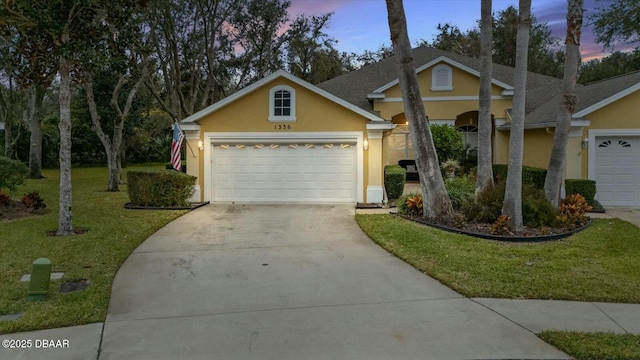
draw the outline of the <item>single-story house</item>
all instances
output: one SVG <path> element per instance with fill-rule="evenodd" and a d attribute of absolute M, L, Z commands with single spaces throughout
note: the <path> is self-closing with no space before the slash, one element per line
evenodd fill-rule
<path fill-rule="evenodd" d="M 388 58 L 314 86 L 284 71 L 278 71 L 181 121 L 187 140 L 196 153 L 186 152 L 187 172 L 198 178 L 193 200 L 219 202 L 373 202 L 383 201 L 383 167 L 413 157 L 397 76 L 395 58 Z M 640 71 L 577 88 L 578 104 L 572 121 L 565 172 L 565 178 L 589 178 L 597 181 L 597 198 L 604 206 L 640 206 L 640 123 L 638 114 L 640 99 Z M 414 59 L 427 116 L 431 124 L 450 124 L 460 131 L 469 149 L 477 148 L 479 60 L 427 47 L 414 48 Z M 524 165 L 547 168 L 556 118 L 560 106 L 562 80 L 529 72 L 527 83 Z M 494 64 L 492 85 L 493 163 L 507 163 L 514 68 Z"/>

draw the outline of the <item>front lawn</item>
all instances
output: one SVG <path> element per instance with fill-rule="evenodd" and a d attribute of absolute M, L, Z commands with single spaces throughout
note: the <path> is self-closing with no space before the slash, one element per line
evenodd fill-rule
<path fill-rule="evenodd" d="M 129 200 L 124 185 L 119 193 L 107 193 L 107 168 L 80 168 L 72 171 L 73 193 L 73 220 L 75 228 L 86 228 L 87 233 L 68 237 L 47 236 L 47 232 L 57 229 L 58 215 L 58 195 L 59 173 L 56 169 L 42 171 L 46 179 L 30 180 L 10 195 L 18 200 L 24 193 L 37 190 L 46 203 L 49 211 L 46 215 L 38 215 L 26 218 L 0 222 L 0 308 L 0 315 L 24 313 L 20 319 L 0 322 L 0 334 L 100 322 L 105 320 L 113 279 L 118 268 L 137 246 L 149 236 L 167 223 L 185 213 L 185 211 L 153 211 L 127 210 L 122 207 Z M 23 274 L 31 273 L 31 263 L 40 256 L 51 259 L 54 272 L 64 272 L 64 279 L 51 282 L 48 299 L 41 302 L 26 302 L 28 283 L 19 281 Z M 65 294 L 58 293 L 62 281 L 86 279 L 90 284 L 86 290 Z M 131 167 L 124 170 L 141 169 Z"/>
<path fill-rule="evenodd" d="M 594 219 L 591 227 L 566 239 L 552 242 L 529 244 L 506 243 L 454 234 L 438 230 L 391 215 L 356 215 L 356 220 L 367 235 L 385 249 L 453 289 L 469 297 L 515 298 L 640 303 L 640 228 L 618 219 Z M 640 360 L 640 336 L 628 334 L 585 333 L 548 331 L 539 335 L 542 339 L 579 360 Z"/>
<path fill-rule="evenodd" d="M 539 335 L 542 339 L 574 357 L 577 360 L 635 360 L 640 359 L 640 335 L 626 334 L 594 333 L 547 331 Z"/>
<path fill-rule="evenodd" d="M 640 303 L 640 228 L 618 219 L 594 219 L 591 227 L 564 240 L 544 243 L 526 244 L 507 243 L 475 238 L 441 231 L 391 215 L 357 215 L 356 220 L 367 235 L 385 249 L 465 296 L 473 297 L 544 299 L 634 303 Z"/>

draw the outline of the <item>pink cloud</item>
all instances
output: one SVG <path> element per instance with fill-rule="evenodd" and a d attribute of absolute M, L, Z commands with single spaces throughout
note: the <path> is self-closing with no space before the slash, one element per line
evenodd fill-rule
<path fill-rule="evenodd" d="M 353 1 L 349 0 L 293 0 L 288 12 L 291 18 L 293 18 L 301 14 L 313 15 L 317 15 L 330 12 L 334 12 L 340 9 L 349 5 Z"/>

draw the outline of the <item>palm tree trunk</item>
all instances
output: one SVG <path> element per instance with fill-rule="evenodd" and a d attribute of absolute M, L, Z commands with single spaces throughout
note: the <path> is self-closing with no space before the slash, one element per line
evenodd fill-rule
<path fill-rule="evenodd" d="M 482 0 L 481 5 L 481 49 L 480 60 L 481 64 L 480 77 L 478 132 L 478 152 L 477 167 L 476 194 L 478 194 L 485 188 L 493 183 L 492 158 L 492 145 L 491 141 L 492 127 L 491 106 L 492 94 L 491 90 L 492 86 L 491 80 L 492 74 L 492 0 Z"/>
<path fill-rule="evenodd" d="M 523 226 L 522 205 L 522 175 L 525 110 L 525 100 L 527 73 L 528 49 L 529 35 L 531 20 L 530 16 L 531 0 L 519 0 L 519 12 L 517 28 L 516 53 L 516 66 L 514 78 L 514 97 L 511 118 L 509 160 L 506 187 L 502 213 L 510 217 L 510 225 L 513 231 L 518 232 L 522 231 Z"/>
<path fill-rule="evenodd" d="M 583 19 L 583 0 L 569 0 L 568 5 L 566 41 L 565 39 L 566 51 L 564 70 L 562 104 L 558 116 L 554 136 L 554 141 L 544 187 L 546 197 L 549 199 L 554 206 L 558 206 L 562 181 L 564 167 L 565 167 L 568 139 L 571 126 L 571 117 L 574 112 L 577 101 L 576 93 L 575 89 L 580 55 L 579 49 L 580 43 L 581 27 Z"/>
<path fill-rule="evenodd" d="M 428 122 L 425 114 L 425 110 L 420 92 L 407 30 L 406 21 L 402 0 L 386 0 L 390 32 L 398 67 L 400 88 L 402 93 L 405 115 L 409 123 L 410 134 L 414 147 L 417 167 L 423 192 L 424 216 L 442 221 L 449 221 L 453 216 L 453 211 L 450 199 L 445 188 Z"/>

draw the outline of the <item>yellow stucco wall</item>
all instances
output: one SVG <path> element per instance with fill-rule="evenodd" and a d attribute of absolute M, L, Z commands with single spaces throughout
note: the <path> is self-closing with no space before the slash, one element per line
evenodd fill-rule
<path fill-rule="evenodd" d="M 589 135 L 589 130 L 600 129 L 638 129 L 640 126 L 640 117 L 638 113 L 638 105 L 640 102 L 640 90 L 633 93 L 586 116 L 585 118 L 590 121 L 590 126 L 586 128 L 583 134 L 583 138 Z M 588 178 L 588 151 L 582 151 L 582 178 Z M 595 144 L 589 144 L 589 146 L 598 146 Z"/>
<path fill-rule="evenodd" d="M 479 77 L 457 68 L 451 65 L 453 91 L 431 91 L 432 79 L 432 67 L 426 69 L 418 74 L 418 80 L 423 98 L 438 98 L 424 101 L 426 114 L 430 120 L 455 120 L 459 115 L 479 109 Z M 405 124 L 404 109 L 398 84 L 385 91 L 385 100 L 375 100 L 374 110 L 379 111 L 380 116 L 397 124 Z M 508 133 L 496 132 L 493 151 L 496 162 L 506 161 L 508 154 Z M 512 108 L 512 98 L 507 98 L 492 100 L 492 112 L 494 119 L 507 119 L 507 109 Z M 390 154 L 389 141 L 385 141 L 384 146 L 385 152 L 383 156 L 385 164 L 397 164 L 398 157 L 405 158 L 403 154 Z M 492 96 L 500 96 L 504 89 L 496 85 L 492 85 Z M 458 99 L 454 97 L 465 97 L 468 99 Z"/>
<path fill-rule="evenodd" d="M 200 135 L 200 140 L 204 141 L 204 132 L 272 132 L 276 133 L 297 132 L 362 132 L 366 140 L 366 126 L 368 119 L 285 78 L 280 77 L 208 115 L 196 122 L 201 126 Z M 295 89 L 296 121 L 292 122 L 272 122 L 268 120 L 269 112 L 269 90 L 276 85 L 286 85 Z M 370 176 L 368 151 L 364 151 L 363 157 L 364 163 L 364 192 L 363 196 L 366 202 L 366 189 L 372 179 L 380 179 L 377 184 L 370 185 L 382 185 L 382 173 Z M 204 190 L 204 156 L 192 160 L 188 153 L 187 162 L 195 160 L 198 162 L 198 175 L 200 187 Z M 381 146 L 381 142 L 375 142 L 369 141 L 369 150 L 375 152 L 380 151 L 377 147 Z M 378 156 L 380 164 L 375 170 L 380 171 L 382 159 Z M 283 130 L 280 125 L 285 125 Z M 197 149 L 197 140 L 193 140 L 196 144 Z"/>
<path fill-rule="evenodd" d="M 253 92 L 205 117 L 198 121 L 202 132 L 300 132 L 313 131 L 317 132 L 334 131 L 366 131 L 366 125 L 367 119 L 319 95 L 284 78 L 278 78 Z M 288 85 L 296 90 L 296 114 L 297 120 L 293 122 L 272 122 L 268 121 L 269 107 L 269 89 L 278 85 Z M 276 124 L 284 124 L 291 125 L 291 129 L 277 130 Z"/>
<path fill-rule="evenodd" d="M 441 120 L 446 119 L 454 119 L 460 114 L 470 111 L 478 110 L 478 100 L 448 100 L 439 98 L 454 97 L 478 97 L 479 91 L 479 78 L 476 76 L 452 66 L 451 65 L 453 90 L 449 91 L 431 91 L 431 84 L 432 67 L 426 69 L 418 74 L 418 79 L 422 97 L 431 98 L 438 97 L 438 101 L 424 101 L 426 113 L 429 119 Z M 395 116 L 404 112 L 399 85 L 395 85 L 384 92 L 385 96 L 385 100 L 376 100 L 374 104 L 374 110 L 379 111 L 382 118 L 390 120 Z M 511 108 L 512 100 L 509 98 L 505 99 L 497 99 L 492 101 L 492 112 L 495 118 L 503 119 L 506 118 L 506 110 Z M 500 86 L 492 85 L 492 95 L 499 96 L 503 90 Z"/>
<path fill-rule="evenodd" d="M 523 155 L 523 165 L 543 168 L 547 168 L 549 161 L 553 144 L 553 134 L 547 133 L 546 129 L 531 129 L 526 131 L 525 129 Z"/>

